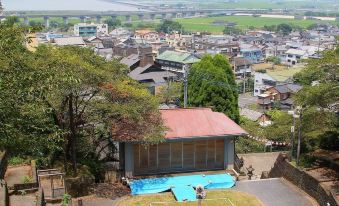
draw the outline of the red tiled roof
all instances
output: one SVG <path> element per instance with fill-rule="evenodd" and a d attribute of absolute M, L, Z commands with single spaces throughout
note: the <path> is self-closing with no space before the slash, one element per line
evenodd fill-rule
<path fill-rule="evenodd" d="M 248 133 L 238 125 L 224 114 L 218 112 L 214 112 L 209 108 L 192 108 L 190 109 L 164 109 L 160 110 L 163 120 L 165 125 L 168 129 L 165 136 L 166 139 L 185 138 L 200 137 L 217 136 L 221 136 L 242 135 Z"/>

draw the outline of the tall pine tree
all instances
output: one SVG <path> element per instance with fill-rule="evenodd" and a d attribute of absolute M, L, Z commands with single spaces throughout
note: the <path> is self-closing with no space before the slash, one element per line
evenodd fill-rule
<path fill-rule="evenodd" d="M 188 81 L 188 102 L 189 106 L 193 106 L 197 107 L 201 106 L 206 107 L 212 107 L 216 111 L 224 113 L 236 122 L 239 122 L 238 95 L 237 87 L 233 73 L 230 65 L 228 61 L 224 56 L 220 55 L 216 55 L 213 57 L 208 55 L 203 57 L 203 58 L 200 62 L 193 65 L 189 72 Z"/>

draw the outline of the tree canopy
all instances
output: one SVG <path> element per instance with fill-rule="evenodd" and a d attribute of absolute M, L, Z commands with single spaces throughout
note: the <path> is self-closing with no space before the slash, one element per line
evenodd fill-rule
<path fill-rule="evenodd" d="M 200 62 L 193 64 L 192 68 L 189 70 L 188 83 L 188 102 L 189 106 L 196 106 L 213 107 L 215 111 L 224 113 L 228 116 L 234 121 L 239 122 L 238 97 L 238 91 L 233 72 L 232 72 L 231 67 L 225 56 L 219 55 L 211 56 L 207 55 L 202 58 Z"/>
<path fill-rule="evenodd" d="M 57 47 L 46 45 L 39 46 L 34 53 L 27 50 L 25 44 L 29 39 L 25 38 L 30 29 L 19 27 L 14 22 L 0 23 L 0 87 L 1 91 L 0 96 L 0 149 L 6 149 L 15 154 L 25 154 L 47 158 L 47 163 L 60 158 L 64 157 L 65 162 L 72 162 L 73 170 L 76 171 L 77 156 L 85 157 L 95 152 L 101 141 L 107 141 L 110 137 L 114 140 L 152 142 L 162 141 L 164 129 L 162 125 L 157 100 L 141 85 L 128 77 L 126 67 L 114 60 L 109 62 L 97 55 L 90 49 L 71 46 Z"/>
<path fill-rule="evenodd" d="M 183 33 L 184 28 L 183 27 L 180 23 L 175 21 L 169 20 L 164 20 L 157 28 L 156 30 L 159 32 L 170 33 L 172 33 L 176 31 L 176 32 Z"/>

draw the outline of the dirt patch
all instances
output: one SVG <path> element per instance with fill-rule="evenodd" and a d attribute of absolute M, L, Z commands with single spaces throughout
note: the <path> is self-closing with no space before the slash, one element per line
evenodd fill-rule
<path fill-rule="evenodd" d="M 10 187 L 14 185 L 15 184 L 20 184 L 24 183 L 24 178 L 27 176 L 31 178 L 32 178 L 32 173 L 31 166 L 29 165 L 25 165 L 21 166 L 16 166 L 8 167 L 6 172 L 5 175 L 5 180 Z"/>
<path fill-rule="evenodd" d="M 111 199 L 113 200 L 124 196 L 130 194 L 130 189 L 126 186 L 120 183 L 115 183 L 111 184 L 107 183 L 97 183 L 99 184 L 94 184 L 90 189 L 90 193 L 97 196 L 98 197 Z"/>

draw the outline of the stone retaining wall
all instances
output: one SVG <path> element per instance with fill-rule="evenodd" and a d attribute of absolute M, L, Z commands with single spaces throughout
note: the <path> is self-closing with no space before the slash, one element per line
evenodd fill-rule
<path fill-rule="evenodd" d="M 331 206 L 337 206 L 336 201 L 329 191 L 326 191 L 321 185 L 319 181 L 310 175 L 306 172 L 295 167 L 289 163 L 287 159 L 288 159 L 286 154 L 280 154 L 277 159 L 273 167 L 269 173 L 269 178 L 283 177 L 291 182 L 307 193 L 311 196 L 322 206 L 328 206 L 327 203 L 330 203 Z"/>

